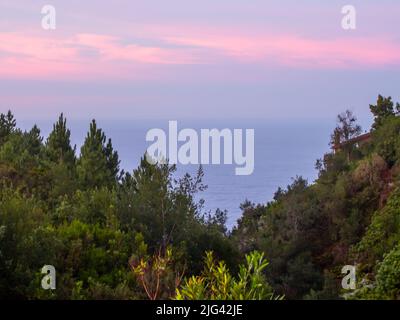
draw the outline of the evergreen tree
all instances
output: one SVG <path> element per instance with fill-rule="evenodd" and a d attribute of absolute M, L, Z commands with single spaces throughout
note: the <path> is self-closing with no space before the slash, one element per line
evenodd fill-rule
<path fill-rule="evenodd" d="M 111 174 L 111 177 L 116 178 L 119 180 L 121 176 L 118 175 L 120 171 L 119 165 L 120 163 L 118 152 L 113 150 L 112 142 L 109 138 L 106 146 L 104 150 L 106 155 L 107 161 L 107 166 Z"/>
<path fill-rule="evenodd" d="M 29 154 L 35 156 L 39 156 L 42 149 L 42 145 L 43 139 L 40 134 L 40 129 L 36 126 L 38 125 L 34 125 L 30 131 L 25 133 L 26 140 L 26 149 L 28 150 Z"/>
<path fill-rule="evenodd" d="M 338 115 L 337 118 L 337 125 L 331 137 L 330 145 L 336 149 L 339 145 L 357 136 L 361 133 L 362 129 L 357 123 L 357 119 L 353 113 L 349 110 L 346 110 L 345 112 Z M 352 145 L 347 145 L 342 148 L 346 152 L 347 160 L 350 161 L 350 157 L 352 149 Z"/>
<path fill-rule="evenodd" d="M 345 112 L 338 115 L 337 118 L 337 126 L 334 131 L 334 132 L 331 136 L 331 144 L 333 145 L 336 143 L 342 143 L 357 136 L 361 133 L 361 128 L 357 123 L 356 125 L 357 119 L 355 116 L 350 110 L 346 110 Z"/>
<path fill-rule="evenodd" d="M 0 116 L 0 146 L 3 145 L 9 135 L 13 132 L 14 132 L 16 125 L 16 121 L 13 115 L 10 110 L 5 114 L 1 113 Z"/>
<path fill-rule="evenodd" d="M 376 105 L 370 105 L 370 110 L 374 117 L 374 123 L 372 126 L 373 130 L 379 128 L 388 117 L 393 117 L 396 113 L 394 109 L 394 104 L 391 97 L 390 96 L 386 98 L 380 95 L 379 94 Z M 397 102 L 396 107 L 397 112 L 399 112 L 400 110 L 400 106 Z"/>
<path fill-rule="evenodd" d="M 117 152 L 114 151 L 110 139 L 106 146 L 106 137 L 103 131 L 97 127 L 96 121 L 92 120 L 89 131 L 81 150 L 81 156 L 78 162 L 77 170 L 80 183 L 83 188 L 89 188 L 105 186 L 112 186 L 117 180 L 117 175 L 119 171 L 119 161 Z"/>
<path fill-rule="evenodd" d="M 53 129 L 48 138 L 46 142 L 46 152 L 47 156 L 51 161 L 59 163 L 63 163 L 70 167 L 74 165 L 76 160 L 75 154 L 76 146 L 72 148 L 70 140 L 71 133 L 66 124 L 66 119 L 63 115 L 62 112 L 57 122 L 53 125 Z"/>

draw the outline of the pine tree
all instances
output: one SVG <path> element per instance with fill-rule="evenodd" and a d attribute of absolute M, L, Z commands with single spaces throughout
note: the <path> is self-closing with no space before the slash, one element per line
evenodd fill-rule
<path fill-rule="evenodd" d="M 119 159 L 118 152 L 113 150 L 112 142 L 110 138 L 105 148 L 105 152 L 107 159 L 107 166 L 113 179 L 115 178 L 119 180 L 121 178 L 118 175 L 120 171 L 119 165 L 120 163 Z"/>
<path fill-rule="evenodd" d="M 48 138 L 46 142 L 46 153 L 48 158 L 53 162 L 66 164 L 69 168 L 70 167 L 74 166 L 76 159 L 75 155 L 76 145 L 72 148 L 70 140 L 71 133 L 66 124 L 66 117 L 65 119 L 62 112 L 57 122 L 53 125 L 53 129 Z"/>
<path fill-rule="evenodd" d="M 345 112 L 338 115 L 337 118 L 337 122 L 338 124 L 331 136 L 331 140 L 330 145 L 335 146 L 339 144 L 349 140 L 357 136 L 361 133 L 362 129 L 357 123 L 357 119 L 350 110 L 346 110 Z"/>
<path fill-rule="evenodd" d="M 30 131 L 25 133 L 26 140 L 26 148 L 29 152 L 30 155 L 36 156 L 40 155 L 41 150 L 43 145 L 42 146 L 43 139 L 40 134 L 40 129 L 36 126 L 38 125 L 34 125 Z"/>
<path fill-rule="evenodd" d="M 373 129 L 376 129 L 380 127 L 385 120 L 386 118 L 395 116 L 394 104 L 391 97 L 386 98 L 380 95 L 379 94 L 376 105 L 370 105 L 370 110 L 373 115 L 374 115 L 375 119 L 374 118 L 374 123 L 372 126 Z M 396 108 L 397 112 L 400 111 L 400 105 L 398 104 L 397 103 Z"/>
<path fill-rule="evenodd" d="M 97 127 L 96 121 L 92 120 L 89 131 L 81 150 L 81 155 L 79 160 L 77 169 L 80 182 L 84 188 L 88 188 L 106 186 L 112 186 L 117 180 L 117 175 L 119 171 L 119 161 L 117 152 L 114 151 L 110 139 L 106 146 L 106 137 L 103 131 Z"/>
<path fill-rule="evenodd" d="M 13 115 L 10 110 L 5 114 L 1 113 L 0 116 L 0 146 L 6 142 L 7 138 L 11 133 L 15 131 L 16 125 L 16 121 Z"/>
<path fill-rule="evenodd" d="M 338 115 L 337 118 L 337 122 L 338 124 L 331 136 L 331 140 L 330 145 L 336 149 L 340 144 L 358 136 L 362 131 L 361 126 L 357 124 L 357 118 L 350 110 L 346 110 L 345 112 Z M 352 145 L 348 145 L 343 148 L 346 153 L 348 161 L 350 161 L 350 157 L 352 149 Z"/>

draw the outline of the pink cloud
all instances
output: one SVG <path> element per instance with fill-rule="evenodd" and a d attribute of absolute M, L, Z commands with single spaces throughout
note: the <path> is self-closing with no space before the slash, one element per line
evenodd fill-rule
<path fill-rule="evenodd" d="M 293 67 L 322 68 L 338 68 L 381 67 L 393 65 L 400 65 L 400 45 L 389 40 L 357 38 L 352 39 L 346 38 L 340 38 L 327 40 L 309 39 L 302 37 L 287 35 L 281 35 L 279 36 L 259 36 L 255 37 L 227 36 L 183 37 L 167 37 L 166 40 L 172 43 L 207 48 L 219 52 L 220 54 L 242 62 L 248 62 L 269 65 L 277 65 Z"/>
<path fill-rule="evenodd" d="M 112 77 L 141 79 L 155 77 L 162 72 L 164 66 L 172 66 L 171 73 L 175 66 L 207 64 L 214 65 L 227 63 L 238 64 L 254 64 L 262 66 L 284 66 L 294 68 L 328 69 L 341 68 L 349 69 L 356 68 L 377 68 L 400 65 L 400 44 L 389 39 L 375 38 L 354 38 L 313 39 L 298 35 L 238 34 L 224 30 L 198 30 L 189 27 L 175 33 L 170 30 L 150 29 L 147 37 L 159 45 L 145 45 L 137 43 L 125 43 L 121 37 L 111 35 L 83 33 L 69 36 L 52 33 L 45 36 L 26 33 L 0 33 L 0 78 L 57 78 L 61 77 L 82 78 Z"/>
<path fill-rule="evenodd" d="M 99 76 L 124 77 L 132 77 L 132 74 L 150 65 L 174 65 L 200 63 L 188 49 L 179 50 L 150 46 L 143 46 L 135 44 L 123 45 L 118 37 L 94 34 L 79 34 L 69 37 L 48 38 L 17 33 L 0 33 L 0 77 L 7 77 L 18 78 L 22 77 L 33 78 L 43 78 L 64 76 L 95 77 Z"/>
<path fill-rule="evenodd" d="M 190 54 L 189 50 L 177 49 L 171 49 L 152 46 L 143 46 L 135 44 L 122 45 L 119 38 L 105 35 L 89 34 L 78 34 L 71 40 L 71 44 L 87 46 L 95 49 L 99 51 L 102 60 L 132 61 L 135 62 L 155 64 L 186 64 L 201 63 Z"/>

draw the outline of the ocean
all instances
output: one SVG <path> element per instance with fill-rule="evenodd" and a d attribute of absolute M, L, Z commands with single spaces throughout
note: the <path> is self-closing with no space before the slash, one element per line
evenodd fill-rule
<path fill-rule="evenodd" d="M 292 177 L 301 176 L 312 183 L 318 175 L 314 167 L 316 160 L 329 150 L 329 137 L 335 125 L 334 121 L 318 120 L 303 120 L 298 121 L 292 120 L 269 121 L 251 120 L 236 121 L 232 120 L 223 121 L 219 120 L 184 120 L 178 121 L 178 130 L 186 128 L 194 128 L 198 133 L 202 129 L 254 129 L 255 135 L 255 147 L 254 172 L 247 176 L 235 176 L 235 165 L 204 165 L 204 182 L 209 188 L 198 196 L 206 201 L 204 210 L 214 212 L 217 208 L 228 211 L 228 227 L 232 229 L 241 215 L 240 204 L 247 200 L 256 203 L 266 203 L 271 200 L 278 187 L 284 188 L 292 182 Z M 160 128 L 168 132 L 168 120 L 99 120 L 98 124 L 112 140 L 114 147 L 118 152 L 121 160 L 121 168 L 127 171 L 131 171 L 138 166 L 140 160 L 150 143 L 145 140 L 147 131 L 154 128 Z M 72 143 L 77 145 L 78 152 L 85 138 L 89 125 L 90 119 L 84 120 L 68 120 L 68 125 L 72 133 Z M 178 165 L 176 175 L 181 176 L 186 172 L 194 174 L 199 167 L 195 165 Z M 42 120 L 37 123 L 45 138 L 51 130 L 53 121 Z M 28 129 L 34 124 L 31 120 L 18 122 L 19 128 Z"/>

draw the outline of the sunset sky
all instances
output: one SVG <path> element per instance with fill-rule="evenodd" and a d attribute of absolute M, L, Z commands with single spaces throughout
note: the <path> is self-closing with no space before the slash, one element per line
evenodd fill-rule
<path fill-rule="evenodd" d="M 281 0 L 270 1 L 262 0 L 141 0 L 90 1 L 64 0 L 30 1 L 13 0 L 0 0 L 0 112 L 11 108 L 18 118 L 55 118 L 62 110 L 71 118 L 175 119 L 186 118 L 225 118 L 272 119 L 331 118 L 348 107 L 362 118 L 368 116 L 368 104 L 374 101 L 379 93 L 392 96 L 397 101 L 400 97 L 399 73 L 400 69 L 400 2 L 396 0 L 353 1 Z M 55 6 L 57 14 L 57 30 L 46 31 L 41 28 L 41 7 L 47 4 Z M 343 30 L 341 26 L 341 8 L 348 3 L 357 8 L 357 30 Z"/>

